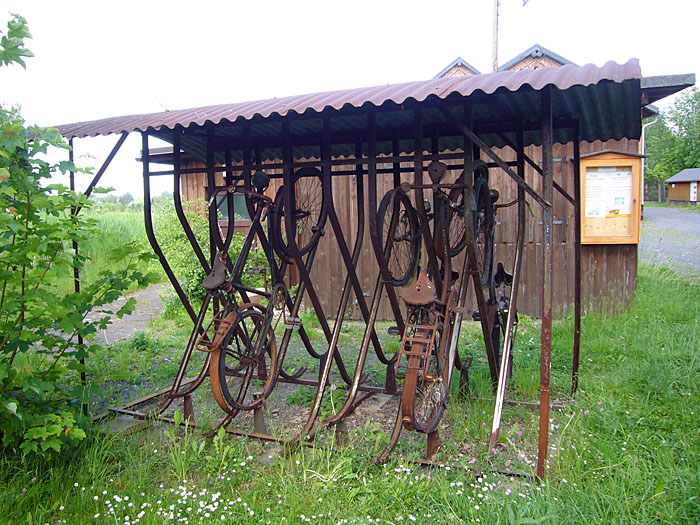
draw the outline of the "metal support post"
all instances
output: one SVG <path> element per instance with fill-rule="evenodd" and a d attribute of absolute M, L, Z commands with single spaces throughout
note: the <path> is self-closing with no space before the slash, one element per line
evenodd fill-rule
<path fill-rule="evenodd" d="M 551 360 L 552 320 L 552 244 L 553 212 L 551 204 L 543 206 L 544 213 L 543 222 L 544 244 L 542 254 L 542 303 L 541 328 L 540 395 L 539 436 L 538 447 L 537 477 L 541 480 L 545 478 L 548 452 L 548 445 Z M 553 199 L 553 132 L 552 109 L 552 89 L 549 85 L 542 92 L 542 151 L 544 179 L 543 184 L 543 196 L 546 203 L 551 203 Z"/>

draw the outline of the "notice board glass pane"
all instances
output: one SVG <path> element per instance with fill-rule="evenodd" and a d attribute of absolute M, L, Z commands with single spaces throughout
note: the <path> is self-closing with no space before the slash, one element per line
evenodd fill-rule
<path fill-rule="evenodd" d="M 617 166 L 585 166 L 585 190 L 583 230 L 583 235 L 589 237 L 628 237 L 633 234 L 634 200 L 634 182 L 633 169 L 631 165 L 621 165 Z"/>

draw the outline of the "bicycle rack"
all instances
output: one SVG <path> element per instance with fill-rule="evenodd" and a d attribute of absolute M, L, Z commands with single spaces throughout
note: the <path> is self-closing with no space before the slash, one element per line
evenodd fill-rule
<path fill-rule="evenodd" d="M 329 324 L 312 276 L 319 243 L 303 255 L 294 234 L 287 239 L 290 257 L 267 258 L 273 282 L 289 284 L 286 280 L 291 266 L 300 275 L 296 295 L 284 293 L 280 305 L 285 313 L 283 336 L 277 342 L 276 373 L 268 392 L 254 392 L 255 427 L 251 432 L 229 427 L 242 411 L 233 407 L 216 426 L 232 433 L 279 441 L 267 433 L 261 406 L 279 381 L 313 386 L 316 390 L 310 414 L 289 444 L 308 443 L 318 428 L 336 427 L 340 439 L 347 431 L 347 418 L 369 397 L 377 393 L 400 395 L 401 370 L 426 369 L 440 333 L 438 354 L 445 357 L 444 379 L 447 383 L 438 422 L 446 406 L 454 367 L 465 376 L 470 360 L 461 359 L 457 350 L 461 325 L 470 312 L 466 307 L 470 295 L 476 300 L 496 401 L 490 447 L 498 438 L 507 385 L 506 370 L 513 339 L 525 224 L 525 198 L 532 199 L 545 209 L 545 227 L 552 225 L 551 204 L 552 200 L 551 125 L 542 124 L 545 161 L 541 170 L 545 183 L 544 195 L 537 192 L 524 181 L 525 162 L 535 165 L 524 153 L 523 127 L 516 124 L 516 169 L 495 155 L 481 139 L 468 105 L 461 108 L 461 119 L 452 107 L 439 110 L 465 140 L 462 152 L 441 151 L 438 130 L 427 131 L 422 110 L 417 104 L 413 110 L 412 135 L 398 130 L 390 137 L 377 128 L 378 111 L 366 111 L 366 132 L 349 137 L 335 128 L 332 117 L 322 117 L 322 130 L 317 136 L 316 153 L 297 156 L 294 148 L 308 148 L 309 140 L 295 145 L 290 120 L 281 118 L 279 140 L 274 143 L 277 159 L 266 164 L 262 157 L 269 158 L 264 141 L 253 139 L 251 121 L 243 121 L 239 139 L 229 141 L 214 135 L 215 126 L 206 126 L 206 135 L 196 135 L 205 145 L 208 198 L 216 191 L 216 172 L 224 172 L 225 189 L 238 185 L 253 192 L 252 179 L 255 170 L 282 170 L 272 176 L 284 182 L 280 203 L 288 210 L 295 209 L 293 176 L 299 168 L 319 169 L 326 209 L 317 228 L 332 231 L 345 273 L 334 324 Z M 500 357 L 492 339 L 497 313 L 484 282 L 483 268 L 477 267 L 476 225 L 473 218 L 472 169 L 483 155 L 490 162 L 487 169 L 500 168 L 518 184 L 518 239 L 513 265 L 513 281 L 508 298 L 509 309 L 505 321 L 500 320 L 504 345 Z M 428 326 L 408 322 L 388 265 L 398 221 L 392 208 L 387 239 L 381 239 L 377 220 L 377 180 L 385 175 L 393 176 L 393 189 L 415 191 L 415 206 L 428 270 L 444 312 Z M 147 415 L 134 410 L 144 399 L 116 410 L 141 417 L 169 419 L 164 413 L 176 398 L 184 398 L 186 418 L 193 419 L 192 394 L 204 383 L 210 368 L 209 361 L 233 321 L 224 316 L 205 329 L 209 308 L 217 315 L 226 310 L 225 297 L 217 292 L 208 293 L 200 311 L 196 314 L 160 248 L 153 229 L 150 202 L 151 171 L 148 140 L 153 131 L 142 132 L 146 229 L 151 244 L 195 327 L 183 353 L 178 372 L 155 413 Z M 209 208 L 210 241 L 208 257 L 198 243 L 184 213 L 180 189 L 182 172 L 181 153 L 184 138 L 192 145 L 191 131 L 176 127 L 170 136 L 173 147 L 174 205 L 183 230 L 204 272 L 210 273 L 216 253 L 227 253 L 232 243 L 233 227 L 222 237 L 215 208 Z M 551 236 L 546 238 L 543 260 L 546 270 L 542 327 L 543 339 L 542 384 L 538 476 L 542 477 L 547 445 L 549 351 L 551 344 Z M 452 214 L 459 207 L 444 196 L 436 200 L 429 211 L 425 205 L 425 189 L 453 190 L 463 201 L 466 242 L 464 262 L 459 272 L 452 270 L 448 225 L 435 217 Z M 332 189 L 333 177 L 352 176 L 356 186 L 355 212 L 358 220 L 351 250 L 341 225 Z M 352 297 L 366 326 L 357 353 L 354 372 L 350 375 L 337 347 Z M 319 376 L 314 379 L 305 379 L 306 368 L 285 372 L 284 362 L 293 333 L 297 331 L 308 354 L 319 361 Z M 386 296 L 395 325 L 402 337 L 398 351 L 386 353 L 375 329 L 381 302 Z M 318 422 L 322 399 L 334 368 L 347 387 L 346 399 L 335 414 Z M 364 294 L 358 274 L 359 259 L 365 238 L 366 221 L 377 275 L 371 294 Z M 318 318 L 326 347 L 319 352 L 310 341 L 299 314 L 304 296 Z M 386 371 L 384 386 L 365 385 L 367 357 L 371 346 Z M 274 253 L 277 241 L 255 220 L 245 243 L 256 242 L 266 254 Z M 208 353 L 202 368 L 192 379 L 185 380 L 193 349 Z M 422 430 L 427 434 L 427 463 L 441 444 L 435 422 Z M 426 160 L 454 162 L 441 173 L 430 171 L 432 184 L 423 184 Z M 333 155 L 337 134 L 344 143 L 354 145 L 354 154 Z M 444 171 L 463 170 L 467 176 L 450 183 L 443 182 Z M 403 425 L 400 405 L 390 443 L 396 444 Z M 234 260 L 225 265 L 229 275 L 242 272 L 243 260 Z M 297 231 L 292 212 L 284 215 L 285 232 Z M 249 290 L 241 286 L 236 291 L 243 303 L 250 303 Z M 227 192 L 229 223 L 233 222 L 233 197 Z M 259 208 L 246 195 L 246 203 L 251 218 Z M 551 93 L 543 90 L 544 109 L 551 110 Z M 377 144 L 391 142 L 391 152 L 379 154 Z M 427 135 L 431 141 L 431 154 L 424 153 L 422 145 Z M 402 174 L 413 172 L 413 183 L 402 182 Z M 580 293 L 577 297 L 576 322 L 580 319 Z M 577 329 L 574 346 L 576 357 L 580 333 Z M 580 265 L 580 254 L 576 251 L 576 266 Z M 577 225 L 581 211 L 575 207 Z M 415 144 L 407 152 L 406 141 Z M 354 164 L 354 169 L 337 169 Z M 563 189 L 556 188 L 573 202 Z M 574 366 L 574 389 L 577 370 Z"/>

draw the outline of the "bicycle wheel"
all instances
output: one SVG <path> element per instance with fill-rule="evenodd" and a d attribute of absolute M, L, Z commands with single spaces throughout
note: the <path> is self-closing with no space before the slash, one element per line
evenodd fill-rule
<path fill-rule="evenodd" d="M 390 191 L 382 198 L 377 214 L 378 233 L 381 246 L 385 248 L 385 242 L 389 237 L 392 215 L 386 211 L 391 201 L 392 192 L 394 196 L 394 211 L 398 214 L 394 233 L 392 237 L 392 247 L 387 263 L 391 277 L 393 286 L 404 286 L 415 274 L 419 258 L 421 240 L 418 219 L 415 211 L 407 195 L 401 191 Z"/>
<path fill-rule="evenodd" d="M 317 168 L 307 167 L 298 170 L 294 175 L 294 181 L 293 195 L 294 209 L 292 215 L 292 221 L 295 226 L 296 243 L 301 255 L 306 255 L 317 243 L 322 233 L 321 225 L 325 217 L 325 198 L 323 190 L 322 173 Z M 275 199 L 275 212 L 272 216 L 275 223 L 272 227 L 277 242 L 275 243 L 281 256 L 288 258 L 294 257 L 289 245 L 286 223 L 286 213 L 284 195 L 284 186 L 280 186 Z"/>
<path fill-rule="evenodd" d="M 445 397 L 445 375 L 446 369 L 444 356 L 440 356 L 439 351 L 441 337 L 438 331 L 433 347 L 427 372 L 420 373 L 419 375 L 414 402 L 414 421 L 416 429 L 420 431 L 426 431 L 433 426 L 441 416 L 443 412 L 443 406 L 442 402 Z"/>
<path fill-rule="evenodd" d="M 453 188 L 449 194 L 449 198 L 450 208 L 448 214 L 448 232 L 450 255 L 453 258 L 463 251 L 466 245 L 466 227 L 464 197 L 464 189 L 460 188 Z"/>
<path fill-rule="evenodd" d="M 235 410 L 250 410 L 261 403 L 256 396 L 267 397 L 276 378 L 277 370 L 277 354 L 273 329 L 260 307 L 249 304 L 238 312 L 232 312 L 220 346 L 213 351 L 210 367 L 210 374 L 215 397 L 220 406 L 226 411 Z"/>
<path fill-rule="evenodd" d="M 485 177 L 478 177 L 474 186 L 474 195 L 477 209 L 473 213 L 474 235 L 474 240 L 476 256 L 476 263 L 481 275 L 482 286 L 489 286 L 492 275 L 492 266 L 494 243 L 494 211 L 493 204 L 487 181 Z"/>

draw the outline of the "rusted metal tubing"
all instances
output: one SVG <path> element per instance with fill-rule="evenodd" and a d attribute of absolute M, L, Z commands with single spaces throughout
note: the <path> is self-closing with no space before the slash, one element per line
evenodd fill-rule
<path fill-rule="evenodd" d="M 74 291 L 79 294 L 81 287 L 80 271 L 78 267 L 74 265 L 73 269 L 74 279 Z M 85 368 L 85 358 L 81 357 L 79 361 L 83 368 L 81 369 L 80 376 L 81 386 L 86 387 L 87 383 Z M 69 174 L 69 186 L 71 191 L 75 191 L 75 172 L 71 170 Z M 74 160 L 73 139 L 71 138 L 69 142 L 70 143 L 69 156 L 69 160 L 72 164 Z M 74 239 L 71 244 L 76 256 L 78 256 L 79 250 L 78 242 Z M 84 342 L 82 334 L 78 334 L 77 338 L 78 346 L 82 348 Z M 83 415 L 87 415 L 88 411 L 88 403 L 82 402 L 82 409 Z M 78 207 L 71 207 L 71 214 L 76 217 L 80 210 Z"/>
<path fill-rule="evenodd" d="M 191 424 L 195 423 L 193 406 L 192 399 L 191 395 L 185 395 L 183 401 L 183 415 L 185 420 Z"/>
<path fill-rule="evenodd" d="M 326 317 L 310 276 L 299 249 L 294 235 L 288 235 L 289 248 L 294 258 L 302 281 L 306 286 L 306 292 L 311 302 L 327 341 L 330 343 L 332 336 Z M 293 196 L 294 188 L 292 168 L 292 148 L 289 131 L 289 122 L 285 120 L 282 124 L 282 130 L 284 139 L 283 156 L 283 161 L 285 165 L 284 174 L 284 202 L 287 210 L 293 210 Z M 339 352 L 333 352 L 333 357 L 343 380 L 349 385 L 353 379 L 348 374 Z M 293 213 L 285 213 L 286 231 L 291 232 L 296 231 L 296 226 L 292 221 Z M 322 219 L 319 228 L 323 228 L 327 217 L 327 213 L 322 213 Z"/>
<path fill-rule="evenodd" d="M 397 412 L 397 415 L 394 424 L 393 430 L 388 444 L 385 448 L 379 455 L 376 460 L 376 463 L 381 464 L 386 463 L 397 443 L 403 427 L 402 416 L 402 407 L 400 402 Z"/>
<path fill-rule="evenodd" d="M 244 186 L 246 190 L 251 191 L 251 148 L 251 137 L 250 122 L 245 122 L 244 126 L 243 175 Z M 301 304 L 306 284 L 300 283 L 296 299 L 291 298 L 289 294 L 285 294 L 285 303 L 290 312 L 291 316 L 296 317 Z M 272 244 L 268 238 L 264 229 L 260 223 L 253 223 L 252 227 L 255 231 L 261 247 L 266 254 L 271 254 Z M 271 264 L 271 274 L 279 284 L 284 282 L 284 274 L 288 264 L 283 260 L 278 268 L 274 257 L 268 257 Z M 299 329 L 299 334 L 308 353 L 315 358 L 321 358 L 320 354 L 316 353 L 302 325 Z M 287 330 L 278 349 L 280 364 L 278 368 L 281 372 L 281 365 L 291 338 L 291 330 Z M 255 210 L 249 198 L 245 200 L 249 215 L 254 215 Z M 311 265 L 315 256 L 315 248 L 307 257 L 307 264 Z M 256 148 L 256 157 L 260 158 L 260 151 Z"/>
<path fill-rule="evenodd" d="M 207 137 L 206 156 L 206 163 L 207 185 L 205 195 L 205 199 L 208 203 L 215 191 L 216 181 L 214 169 L 215 165 L 215 158 L 213 134 L 213 129 L 210 125 L 206 130 Z M 218 209 L 215 204 L 214 206 L 209 206 L 207 211 L 209 224 L 210 244 L 210 257 L 212 264 L 217 251 L 226 251 L 218 223 Z"/>
<path fill-rule="evenodd" d="M 488 450 L 491 451 L 496 444 L 500 433 L 502 410 L 510 378 L 507 373 L 512 351 L 511 347 L 514 336 L 514 325 L 516 313 L 519 282 L 522 259 L 522 253 L 524 245 L 526 215 L 525 210 L 525 194 L 523 189 L 518 185 L 518 233 L 513 273 L 513 278 L 510 292 L 509 307 L 506 323 L 505 335 L 503 341 L 503 349 L 501 353 L 500 370 Z M 524 151 L 522 126 L 517 132 L 517 145 L 516 149 L 518 161 L 517 171 L 524 179 Z"/>
<path fill-rule="evenodd" d="M 387 243 L 386 247 L 381 244 L 378 230 L 379 226 L 377 222 L 377 166 L 376 115 L 372 111 L 367 117 L 367 142 L 368 204 L 370 237 L 376 260 L 379 266 L 379 277 L 386 291 L 395 321 L 401 333 L 404 328 L 404 320 L 398 300 L 396 291 L 392 285 L 392 280 L 387 264 L 387 258 L 390 252 L 391 243 Z"/>
<path fill-rule="evenodd" d="M 235 215 L 233 195 L 229 192 L 226 192 L 227 208 L 227 220 L 228 222 L 226 236 L 224 240 L 224 251 L 228 252 L 234 235 L 234 231 Z M 233 186 L 234 182 L 232 161 L 231 154 L 231 149 L 227 146 L 225 149 L 225 165 L 226 169 L 225 176 L 225 183 L 227 187 Z M 246 204 L 250 199 L 246 195 Z"/>
<path fill-rule="evenodd" d="M 360 253 L 362 237 L 358 234 L 355 249 L 353 253 L 353 257 L 350 256 L 343 232 L 334 209 L 331 205 L 329 209 L 329 219 L 334 232 L 340 253 L 347 270 L 347 276 L 344 288 L 351 286 L 355 293 L 356 300 L 362 316 L 370 331 L 370 336 L 376 352 L 383 355 L 381 348 L 381 344 L 374 329 L 374 325 L 369 323 L 370 314 L 364 298 L 363 291 L 355 270 Z M 332 204 L 332 195 L 330 195 L 330 182 L 329 185 L 329 196 Z"/>
<path fill-rule="evenodd" d="M 479 149 L 485 153 L 500 167 L 539 204 L 545 208 L 550 207 L 550 201 L 544 199 L 502 160 L 471 130 L 461 122 L 448 110 L 442 109 L 442 112 L 450 118 L 461 132 L 468 136 Z"/>
<path fill-rule="evenodd" d="M 173 163 L 174 169 L 173 180 L 174 184 L 173 189 L 173 198 L 175 210 L 184 232 L 195 254 L 206 274 L 210 272 L 211 268 L 192 230 L 188 220 L 184 212 L 182 204 L 180 183 L 181 181 L 181 131 L 177 129 L 173 131 L 173 154 L 174 158 Z"/>
<path fill-rule="evenodd" d="M 200 327 L 199 330 L 193 329 L 191 333 L 178 369 L 178 371 L 168 394 L 160 406 L 159 411 L 165 410 L 175 398 L 185 396 L 190 394 L 199 387 L 207 375 L 207 371 L 209 366 L 210 354 L 206 355 L 204 366 L 198 375 L 184 391 L 180 391 L 183 379 L 193 351 L 201 333 L 203 333 L 201 328 L 204 317 L 208 310 L 208 306 L 211 299 L 211 295 L 207 294 L 200 309 L 197 319 L 195 322 L 195 327 Z"/>
<path fill-rule="evenodd" d="M 436 430 L 427 434 L 427 444 L 426 459 L 431 460 L 437 453 L 440 447 L 441 442 L 438 431 Z"/>
<path fill-rule="evenodd" d="M 477 305 L 480 315 L 482 331 L 493 387 L 495 390 L 498 379 L 498 371 L 494 346 L 492 336 L 492 316 L 488 315 L 488 308 L 484 293 L 484 288 L 481 275 L 476 262 L 476 252 L 474 243 L 475 235 L 475 226 L 472 213 L 465 213 L 466 230 L 466 248 L 469 265 L 468 273 L 471 274 L 474 285 Z"/>
<path fill-rule="evenodd" d="M 146 233 L 150 243 L 180 300 L 196 327 L 199 317 L 194 311 L 178 280 L 175 276 L 155 236 L 153 228 L 150 192 L 150 153 L 148 143 L 148 134 L 144 132 L 142 136 L 142 153 L 144 188 L 144 216 Z M 183 356 L 178 374 L 171 388 L 171 395 L 177 394 L 192 350 L 190 347 L 190 351 Z M 208 367 L 209 355 L 194 385 L 186 390 L 190 392 L 196 389 L 206 376 L 206 371 Z M 167 397 L 158 410 L 163 411 L 172 401 L 172 397 Z"/>
<path fill-rule="evenodd" d="M 556 190 L 568 201 L 572 204 L 575 204 L 575 197 L 573 197 L 562 187 L 555 181 L 553 181 L 553 185 Z M 541 175 L 543 175 L 542 168 L 533 160 L 528 156 L 524 154 L 524 159 L 535 171 Z M 510 147 L 515 150 L 517 150 L 517 146 L 512 143 L 505 135 L 499 133 L 498 136 Z M 523 178 L 524 181 L 524 175 Z"/>
<path fill-rule="evenodd" d="M 414 180 L 416 208 L 417 213 L 426 251 L 428 256 L 428 263 L 429 273 L 435 285 L 437 294 L 442 297 L 443 285 L 434 248 L 434 240 L 430 230 L 424 200 L 424 194 L 421 188 L 423 181 L 423 116 L 421 108 L 414 108 L 414 136 L 413 140 L 414 154 Z"/>
<path fill-rule="evenodd" d="M 326 200 L 331 223 L 338 242 L 338 247 L 342 254 L 346 267 L 347 274 L 337 312 L 331 340 L 322 365 L 319 370 L 319 382 L 315 398 L 307 421 L 300 433 L 299 437 L 305 436 L 312 429 L 320 411 L 324 393 L 329 377 L 332 361 L 331 356 L 338 352 L 337 345 L 345 316 L 351 291 L 350 284 L 353 278 L 361 250 L 363 233 L 364 221 L 363 205 L 359 186 L 362 182 L 358 180 L 358 221 L 355 244 L 353 250 L 352 256 L 349 256 L 347 246 L 335 212 L 332 189 L 332 176 L 330 164 L 326 161 L 330 160 L 330 145 L 331 131 L 329 119 L 324 119 L 324 130 L 322 156 L 324 162 L 323 173 L 323 190 Z M 364 299 L 360 292 L 359 298 Z"/>
<path fill-rule="evenodd" d="M 552 286 L 552 245 L 553 211 L 551 206 L 546 206 L 543 211 L 544 242 L 542 260 L 542 280 L 541 351 L 540 374 L 540 405 L 537 476 L 540 480 L 545 478 L 548 453 L 550 380 L 551 368 L 552 314 L 553 291 Z M 553 140 L 552 117 L 552 100 L 551 85 L 542 90 L 542 149 L 544 180 L 543 185 L 543 194 L 545 202 L 552 202 L 553 194 Z"/>
<path fill-rule="evenodd" d="M 119 138 L 86 189 L 83 193 L 86 197 L 90 197 L 94 189 L 118 152 L 128 136 L 128 132 L 122 131 Z M 69 141 L 70 146 L 69 155 L 72 162 L 73 150 L 73 141 L 72 137 Z M 74 214 L 78 215 L 84 206 L 77 206 Z"/>
<path fill-rule="evenodd" d="M 190 317 L 193 322 L 197 320 L 197 315 L 194 311 L 188 299 L 170 266 L 155 236 L 152 219 L 152 214 L 150 194 L 150 179 L 149 175 L 150 169 L 150 156 L 148 142 L 148 132 L 142 132 L 142 156 L 144 187 L 144 216 L 146 233 L 150 244 L 154 252 L 158 256 L 159 260 L 175 291 Z"/>
<path fill-rule="evenodd" d="M 375 129 L 376 123 L 374 117 L 370 113 L 368 125 L 368 200 L 370 235 L 372 244 L 379 267 L 379 271 L 372 296 L 369 317 L 366 322 L 366 328 L 357 358 L 354 376 L 344 403 L 337 413 L 324 421 L 324 425 L 332 425 L 336 424 L 353 411 L 355 399 L 362 379 L 370 339 L 380 306 L 382 290 L 386 289 L 399 331 L 404 332 L 404 321 L 396 297 L 388 267 L 386 262 L 391 252 L 393 233 L 396 227 L 397 219 L 396 214 L 392 213 L 391 221 L 386 246 L 382 246 L 379 238 L 376 214 L 377 205 L 376 178 L 376 152 Z M 386 356 L 377 354 L 382 363 L 386 361 Z M 392 363 L 396 358 L 396 353 L 388 364 Z M 361 152 L 361 148 L 357 148 L 357 153 Z M 388 369 L 387 374 L 392 371 Z"/>
<path fill-rule="evenodd" d="M 580 352 L 581 328 L 581 190 L 580 181 L 581 177 L 580 168 L 580 156 L 579 123 L 577 119 L 574 123 L 574 157 L 573 161 L 574 177 L 574 194 L 575 198 L 574 207 L 574 331 L 571 393 L 574 395 L 578 388 Z"/>
<path fill-rule="evenodd" d="M 466 311 L 466 307 L 469 285 L 469 256 L 467 253 L 464 258 L 460 279 L 459 293 L 455 310 L 455 316 L 448 353 L 448 359 L 447 363 L 448 371 L 448 379 L 447 383 L 451 385 L 451 380 L 455 365 L 461 371 L 461 364 L 458 347 L 462 321 Z M 470 186 L 472 181 L 468 180 L 468 174 L 472 174 L 473 154 L 471 142 L 465 135 L 464 147 L 462 156 L 465 166 L 463 196 L 463 202 L 466 203 L 470 202 Z M 465 106 L 465 119 L 470 125 L 472 116 L 470 106 Z M 471 216 L 471 211 L 465 203 L 465 220 L 467 215 Z M 469 235 L 469 230 L 464 234 Z"/>

